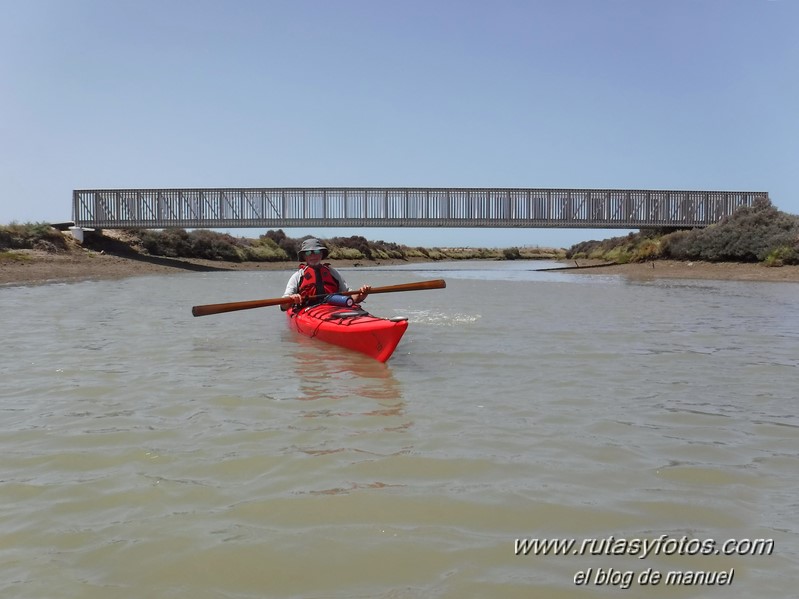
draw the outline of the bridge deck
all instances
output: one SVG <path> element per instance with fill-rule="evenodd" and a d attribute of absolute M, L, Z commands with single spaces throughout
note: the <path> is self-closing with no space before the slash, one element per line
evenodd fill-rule
<path fill-rule="evenodd" d="M 703 227 L 718 222 L 742 206 L 751 206 L 758 197 L 768 198 L 768 192 L 504 188 L 208 188 L 204 189 L 131 189 L 75 190 L 73 194 L 73 218 L 77 226 L 100 228 L 237 228 L 348 227 L 465 227 L 590 228 Z"/>

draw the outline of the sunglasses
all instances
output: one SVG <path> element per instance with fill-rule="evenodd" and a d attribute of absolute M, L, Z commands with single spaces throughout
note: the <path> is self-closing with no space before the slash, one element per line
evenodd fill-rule
<path fill-rule="evenodd" d="M 303 252 L 304 255 L 319 255 L 323 254 L 324 250 L 308 250 Z"/>

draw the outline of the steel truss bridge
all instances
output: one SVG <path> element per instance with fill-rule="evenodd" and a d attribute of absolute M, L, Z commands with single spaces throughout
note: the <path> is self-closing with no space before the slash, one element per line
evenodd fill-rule
<path fill-rule="evenodd" d="M 89 228 L 250 228 L 366 227 L 613 228 L 679 228 L 704 227 L 717 222 L 743 206 L 751 206 L 757 198 L 768 198 L 768 192 L 583 189 L 486 188 L 208 188 L 204 189 L 118 189 L 74 190 L 73 195 L 73 218 L 75 226 Z"/>

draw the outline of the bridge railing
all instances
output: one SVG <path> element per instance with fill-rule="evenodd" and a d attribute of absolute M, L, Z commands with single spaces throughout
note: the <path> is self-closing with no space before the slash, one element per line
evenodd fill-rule
<path fill-rule="evenodd" d="M 712 224 L 731 214 L 741 206 L 751 206 L 758 197 L 769 198 L 766 192 L 501 188 L 208 188 L 204 189 L 131 189 L 75 190 L 73 194 L 73 219 L 77 226 L 101 228 L 146 228 L 349 227 L 550 227 L 583 228 L 700 227 Z"/>

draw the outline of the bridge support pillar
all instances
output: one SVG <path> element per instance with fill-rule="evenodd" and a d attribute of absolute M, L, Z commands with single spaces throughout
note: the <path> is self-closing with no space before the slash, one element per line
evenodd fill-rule
<path fill-rule="evenodd" d="M 84 240 L 84 228 L 77 226 L 69 227 L 70 234 L 80 243 L 82 244 Z"/>

